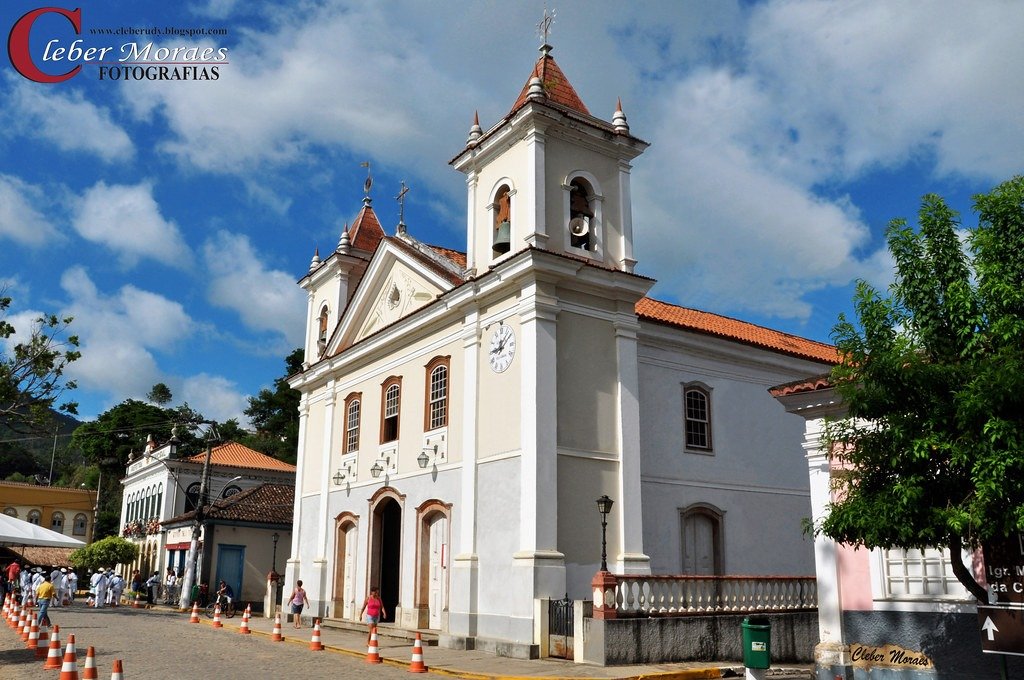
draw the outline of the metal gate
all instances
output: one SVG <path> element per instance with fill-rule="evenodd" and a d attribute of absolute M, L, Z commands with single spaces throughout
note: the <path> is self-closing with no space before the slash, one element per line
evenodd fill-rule
<path fill-rule="evenodd" d="M 567 659 L 574 659 L 573 645 L 574 629 L 574 602 L 567 596 L 563 599 L 549 601 L 548 616 L 549 642 L 549 656 Z"/>

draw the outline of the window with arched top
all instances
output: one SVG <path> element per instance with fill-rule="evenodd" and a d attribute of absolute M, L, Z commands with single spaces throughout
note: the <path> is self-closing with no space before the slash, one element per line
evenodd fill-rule
<path fill-rule="evenodd" d="M 493 215 L 492 248 L 495 255 L 506 253 L 510 250 L 511 236 L 511 199 L 512 193 L 510 187 L 506 184 L 502 184 L 496 192 L 493 204 Z"/>
<path fill-rule="evenodd" d="M 73 521 L 73 535 L 78 536 L 82 536 L 86 535 L 88 522 L 87 516 L 83 513 L 75 514 Z"/>
<path fill-rule="evenodd" d="M 51 514 L 51 523 L 50 530 L 60 533 L 63 533 L 64 529 L 64 521 L 65 519 L 63 513 L 56 511 Z"/>
<path fill-rule="evenodd" d="M 424 426 L 426 430 L 433 430 L 448 426 L 449 372 L 450 356 L 436 357 L 426 366 L 426 387 L 425 422 Z"/>
<path fill-rule="evenodd" d="M 591 174 L 581 169 L 567 175 L 562 186 L 564 194 L 564 244 L 567 251 L 591 257 L 600 257 L 602 253 L 602 211 L 603 199 L 596 178 Z"/>
<path fill-rule="evenodd" d="M 711 398 L 710 389 L 703 385 L 694 383 L 683 386 L 683 406 L 685 449 L 702 453 L 709 453 L 713 452 L 712 441 Z"/>
<path fill-rule="evenodd" d="M 360 422 L 361 418 L 361 393 L 352 393 L 345 399 L 345 436 L 343 454 L 355 453 L 359 447 Z"/>
<path fill-rule="evenodd" d="M 40 525 L 41 521 L 41 511 L 33 509 L 28 512 L 27 517 L 27 521 L 32 524 Z"/>
<path fill-rule="evenodd" d="M 380 443 L 385 443 L 397 440 L 399 435 L 399 422 L 401 395 L 401 377 L 389 377 L 382 385 L 382 414 Z"/>
<path fill-rule="evenodd" d="M 201 482 L 194 482 L 186 488 L 185 511 L 186 512 L 194 511 L 198 506 L 201 487 Z"/>
<path fill-rule="evenodd" d="M 18 513 L 16 509 L 12 507 L 6 507 L 3 511 L 5 515 L 17 518 L 18 517 Z"/>
<path fill-rule="evenodd" d="M 326 345 L 328 325 L 328 318 L 329 314 L 327 305 L 324 305 L 321 309 L 318 322 L 318 342 Z"/>

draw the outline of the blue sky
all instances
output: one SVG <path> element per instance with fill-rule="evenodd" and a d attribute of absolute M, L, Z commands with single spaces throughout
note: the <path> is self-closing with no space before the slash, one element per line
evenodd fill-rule
<path fill-rule="evenodd" d="M 465 250 L 465 181 L 446 164 L 463 146 L 476 109 L 485 130 L 509 110 L 538 56 L 536 27 L 544 2 L 279 2 L 205 0 L 193 2 L 82 3 L 80 36 L 60 14 L 45 14 L 32 27 L 29 48 L 33 63 L 48 74 L 64 74 L 78 62 L 42 60 L 46 46 L 112 47 L 111 61 L 124 45 L 228 49 L 215 81 L 109 80 L 93 62 L 62 83 L 33 83 L 5 60 L 0 86 L 0 280 L 14 300 L 11 318 L 20 328 L 41 311 L 74 315 L 84 357 L 71 368 L 82 415 L 92 417 L 127 397 L 141 398 L 156 381 L 211 418 L 239 416 L 247 398 L 281 374 L 284 356 L 302 341 L 306 298 L 295 282 L 306 271 L 315 246 L 328 252 L 361 206 L 365 161 L 372 162 L 374 207 L 389 234 L 397 223 L 399 183 L 411 185 L 404 219 L 419 240 Z M 1024 15 L 1018 4 L 1001 2 L 636 2 L 554 1 L 553 55 L 592 113 L 609 120 L 620 96 L 633 133 L 653 144 L 633 165 L 634 223 L 639 272 L 659 279 L 652 296 L 826 341 L 840 311 L 848 311 L 855 278 L 885 287 L 892 275 L 881 234 L 891 217 L 914 218 L 922 193 L 942 193 L 971 225 L 970 197 L 1019 172 L 1024 153 L 1023 107 Z M 8 35 L 21 16 L 50 4 L 9 0 L 0 5 L 0 21 Z M 96 29 L 226 29 L 215 35 L 101 35 Z"/>

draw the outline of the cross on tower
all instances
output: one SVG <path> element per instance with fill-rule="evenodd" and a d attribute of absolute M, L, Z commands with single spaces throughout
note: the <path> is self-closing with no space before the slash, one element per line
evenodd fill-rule
<path fill-rule="evenodd" d="M 410 191 L 403 180 L 401 183 L 401 189 L 399 193 L 395 198 L 399 203 L 400 207 L 399 226 L 399 231 L 404 233 L 404 202 L 406 194 Z"/>
<path fill-rule="evenodd" d="M 542 20 L 537 24 L 538 34 L 542 40 L 542 45 L 548 45 L 548 36 L 555 18 L 555 13 L 553 9 L 550 13 L 545 5 L 545 7 Z"/>
<path fill-rule="evenodd" d="M 364 183 L 364 192 L 367 198 L 369 195 L 369 193 L 372 186 L 372 179 L 370 167 L 371 167 L 371 163 L 368 161 L 360 163 L 361 167 L 367 167 L 367 177 Z"/>

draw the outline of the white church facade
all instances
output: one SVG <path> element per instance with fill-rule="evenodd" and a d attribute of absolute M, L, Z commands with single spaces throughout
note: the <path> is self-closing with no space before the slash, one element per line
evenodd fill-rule
<path fill-rule="evenodd" d="M 813 575 L 813 543 L 802 536 L 800 520 L 811 515 L 806 465 L 791 454 L 803 437 L 803 420 L 785 411 L 767 388 L 828 369 L 836 356 L 832 346 L 646 297 L 655 281 L 634 271 L 631 165 L 649 144 L 632 135 L 620 106 L 609 123 L 590 114 L 546 48 L 509 114 L 485 131 L 475 122 L 465 148 L 450 162 L 467 181 L 466 253 L 423 244 L 401 223 L 393 236 L 384 234 L 368 195 L 357 218 L 328 257 L 315 257 L 300 285 L 309 293 L 304 368 L 289 383 L 302 393 L 294 527 L 284 591 L 301 578 L 318 615 L 355 620 L 370 586 L 380 586 L 389 620 L 401 627 L 437 629 L 449 640 L 488 640 L 529 645 L 537 638 L 539 598 L 587 598 L 601 558 L 601 524 L 594 500 L 605 494 L 614 500 L 607 532 L 608 568 L 617 573 Z"/>

